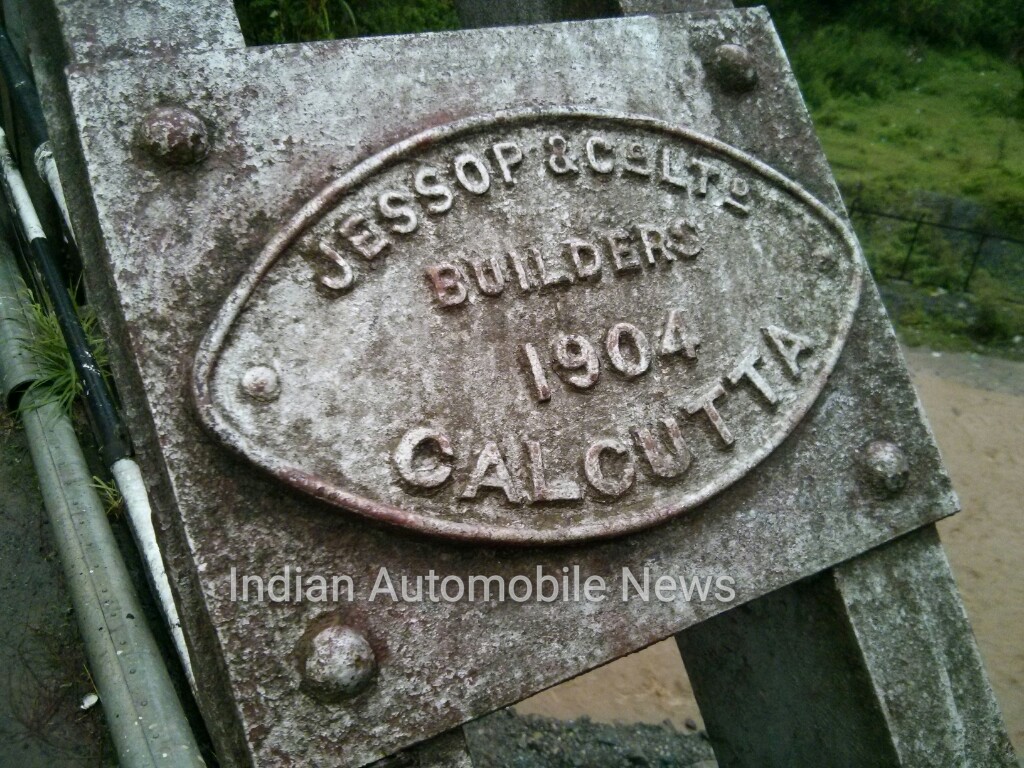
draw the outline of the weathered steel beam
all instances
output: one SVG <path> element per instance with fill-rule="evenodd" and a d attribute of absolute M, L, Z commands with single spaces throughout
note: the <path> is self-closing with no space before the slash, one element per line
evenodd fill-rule
<path fill-rule="evenodd" d="M 194 5 L 195 15 L 169 17 L 171 3 L 164 0 L 146 5 L 149 14 L 139 17 L 140 7 L 120 8 L 99 0 L 4 0 L 5 18 L 13 40 L 29 57 L 32 75 L 39 92 L 57 164 L 65 184 L 66 195 L 84 267 L 83 278 L 93 307 L 113 307 L 118 300 L 97 261 L 102 249 L 96 228 L 95 204 L 79 152 L 67 94 L 66 73 L 79 65 L 88 65 L 92 57 L 128 55 L 142 57 L 149 53 L 187 52 L 193 44 L 199 51 L 213 47 L 240 48 L 245 47 L 230 0 L 204 0 Z M 116 344 L 109 348 L 128 425 L 141 451 L 140 462 L 150 494 L 167 489 L 152 462 L 155 435 L 144 430 L 134 393 L 141 392 L 141 384 L 132 379 L 131 367 L 122 362 L 127 351 Z M 208 730 L 219 751 L 241 753 L 242 736 L 233 710 L 217 701 L 211 704 L 200 694 L 198 703 Z M 224 690 L 230 685 L 218 664 L 210 663 L 218 651 L 201 635 L 193 634 L 188 641 L 195 658 L 203 660 L 205 688 Z M 153 521 L 165 561 L 169 565 L 185 554 L 167 542 L 180 540 L 167 535 L 168 519 L 160 516 L 160 500 L 151 496 L 155 513 Z M 177 570 L 172 583 L 176 599 L 196 599 L 200 588 L 192 576 Z M 99 312 L 106 338 L 113 338 L 116 313 Z M 136 14 L 134 25 L 123 27 L 119 20 L 122 14 Z M 91 28 L 104 26 L 96 46 Z"/>
<path fill-rule="evenodd" d="M 463 728 L 459 727 L 374 763 L 366 768 L 473 768 L 473 760 L 467 746 Z"/>
<path fill-rule="evenodd" d="M 941 766 L 1018 767 L 945 554 L 933 525 L 926 527 L 821 574 L 790 586 L 679 633 L 677 640 L 721 768 L 773 765 L 872 766 L 879 768 L 926 768 Z"/>
<path fill-rule="evenodd" d="M 495 114 L 529 105 L 586 105 L 658 118 L 661 126 L 689 125 L 755 157 L 804 185 L 834 213 L 842 206 L 764 12 L 639 20 L 529 30 L 494 30 L 408 40 L 351 41 L 318 49 L 314 67 L 307 51 L 231 51 L 147 61 L 140 53 L 210 48 L 208 30 L 164 38 L 157 22 L 97 45 L 67 9 L 85 7 L 94 18 L 113 19 L 98 0 L 52 0 L 60 17 L 65 58 L 70 64 L 136 55 L 137 59 L 73 71 L 77 145 L 67 166 L 96 193 L 73 201 L 113 326 L 124 345 L 118 363 L 151 473 L 198 655 L 210 662 L 202 671 L 204 705 L 225 764 L 273 764 L 282 752 L 362 764 L 713 615 L 727 606 L 688 603 L 634 609 L 606 604 L 600 617 L 570 605 L 519 611 L 496 604 L 486 621 L 460 607 L 369 605 L 365 589 L 330 620 L 355 622 L 379 657 L 374 686 L 341 707 L 309 697 L 308 664 L 295 662 L 327 614 L 313 605 L 264 606 L 226 597 L 236 571 L 270 577 L 281 562 L 329 573 L 367 573 L 383 564 L 411 573 L 444 562 L 453 570 L 514 576 L 536 568 L 537 553 L 456 545 L 372 526 L 340 510 L 337 517 L 248 471 L 198 428 L 178 379 L 229 290 L 287 219 L 290 205 L 401 137 L 444 134 L 438 124 L 490 114 L 491 152 L 507 165 L 491 169 L 495 182 L 518 162 L 508 140 L 518 138 L 540 171 L 544 137 Z M 651 563 L 672 576 L 730 571 L 738 575 L 738 600 L 751 600 L 952 512 L 955 506 L 906 377 L 876 293 L 868 286 L 827 391 L 770 463 L 693 514 L 651 532 L 572 551 L 587 570 Z M 843 733 L 866 734 L 879 764 L 900 759 L 877 680 L 884 660 L 863 671 L 855 662 L 878 637 L 834 635 L 833 645 L 804 643 L 826 663 L 813 681 L 840 674 L 860 691 L 860 705 Z M 718 8 L 725 3 L 659 1 L 482 3 L 458 0 L 467 27 Z M 645 175 L 643 124 L 550 111 L 545 119 L 589 151 L 583 180 L 609 175 L 618 159 L 623 178 Z M 149 117 L 154 88 L 215 135 L 208 158 L 187 168 L 168 166 L 131 143 Z M 896 427 L 915 474 L 900 499 L 876 494 L 862 478 L 856 448 Z M 768 616 L 784 652 L 798 646 L 787 609 L 789 588 L 751 604 L 784 611 Z M 279 394 L 277 374 L 263 364 L 238 382 L 258 406 Z M 440 142 L 430 142 L 440 169 L 455 161 L 458 183 L 482 196 L 480 160 L 472 179 Z M 827 248 L 806 253 L 818 261 L 799 272 L 827 282 L 842 262 Z M 520 199 L 559 188 L 552 171 L 517 178 Z M 740 200 L 750 189 L 743 178 L 721 186 L 721 204 L 749 214 Z M 302 286 L 289 296 L 288 312 L 307 321 L 324 315 L 319 305 L 301 312 L 296 298 L 320 301 Z M 468 760 L 450 729 L 438 765 Z M 816 625 L 829 626 L 832 602 L 811 595 Z M 777 189 L 760 178 L 756 198 L 776 211 Z M 738 408 L 758 394 L 775 407 L 775 392 L 759 388 L 734 394 Z M 51 111 L 71 139 L 72 108 L 66 101 Z M 663 168 L 662 182 L 702 189 L 697 178 L 682 179 Z M 719 322 L 714 333 L 737 344 L 741 333 Z M 731 378 L 756 380 L 750 356 Z M 159 243 L 160 260 L 138 251 L 138 243 Z M 711 230 L 724 220 L 713 210 L 702 212 Z M 712 143 L 684 147 L 705 158 Z M 402 413 L 416 405 L 407 396 L 392 409 Z M 722 447 L 702 460 L 724 462 Z M 717 175 L 734 173 L 735 163 L 718 166 Z M 798 674 L 807 657 L 790 654 Z M 491 52 L 494 58 L 474 60 L 474 50 Z M 309 422 L 310 408 L 289 406 Z M 518 238 L 539 237 L 524 224 Z M 610 53 L 631 44 L 629 57 Z M 455 390 L 465 403 L 470 386 Z"/>
<path fill-rule="evenodd" d="M 77 64 L 94 61 L 104 61 L 142 55 L 162 55 L 244 47 L 244 41 L 231 0 L 192 0 L 188 3 L 177 0 L 151 0 L 144 3 L 101 0 L 44 0 L 39 4 L 49 6 L 55 15 L 62 38 L 68 63 Z"/>

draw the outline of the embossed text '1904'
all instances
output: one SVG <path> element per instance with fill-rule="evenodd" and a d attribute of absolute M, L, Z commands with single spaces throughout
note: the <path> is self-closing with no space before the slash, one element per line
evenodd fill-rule
<path fill-rule="evenodd" d="M 862 264 L 849 228 L 800 187 L 736 148 L 650 118 L 568 110 L 543 110 L 485 116 L 426 131 L 371 158 L 327 186 L 274 238 L 226 303 L 196 359 L 196 394 L 201 416 L 214 433 L 265 469 L 320 499 L 378 519 L 446 536 L 512 542 L 553 543 L 633 531 L 689 509 L 741 477 L 781 442 L 815 399 L 840 352 L 859 296 Z M 252 396 L 238 383 L 252 370 L 268 371 L 275 383 L 274 398 Z"/>

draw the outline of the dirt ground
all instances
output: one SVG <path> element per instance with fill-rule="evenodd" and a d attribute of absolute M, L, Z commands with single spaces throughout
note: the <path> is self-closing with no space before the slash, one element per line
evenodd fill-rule
<path fill-rule="evenodd" d="M 962 513 L 938 525 L 994 688 L 1018 754 L 1024 755 L 1024 590 L 1024 457 L 1024 364 L 975 355 L 906 350 L 912 376 L 964 509 Z M 569 719 L 585 716 L 604 722 L 671 722 L 683 729 L 687 718 L 702 721 L 674 641 L 666 641 L 527 700 L 516 707 L 519 712 Z"/>

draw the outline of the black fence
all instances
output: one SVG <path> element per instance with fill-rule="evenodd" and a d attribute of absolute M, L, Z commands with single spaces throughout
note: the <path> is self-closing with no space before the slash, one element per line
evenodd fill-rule
<path fill-rule="evenodd" d="M 923 227 L 933 228 L 941 231 L 958 233 L 974 241 L 965 277 L 958 289 L 965 293 L 970 292 L 970 286 L 977 269 L 993 246 L 1004 244 L 1014 246 L 1024 246 L 1024 240 L 1018 239 L 981 230 L 928 221 L 924 213 L 914 218 L 862 207 L 856 197 L 848 208 L 851 220 L 856 217 L 879 218 L 901 222 L 913 225 L 907 249 L 898 270 L 888 275 L 902 280 L 906 278 Z"/>

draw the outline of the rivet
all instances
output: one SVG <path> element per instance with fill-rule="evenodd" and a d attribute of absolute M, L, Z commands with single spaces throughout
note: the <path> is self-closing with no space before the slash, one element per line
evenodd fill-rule
<path fill-rule="evenodd" d="M 267 402 L 275 401 L 280 393 L 280 382 L 277 372 L 268 366 L 255 366 L 244 372 L 241 383 L 243 390 L 254 399 Z"/>
<path fill-rule="evenodd" d="M 377 673 L 377 664 L 375 655 L 365 636 L 357 630 L 343 625 L 331 624 L 317 632 L 309 641 L 301 662 L 301 672 L 305 687 L 318 698 L 329 701 L 353 696 L 366 688 Z"/>
<path fill-rule="evenodd" d="M 890 494 L 896 494 L 904 489 L 909 478 L 909 465 L 906 455 L 900 447 L 891 442 L 884 440 L 875 440 L 866 444 L 862 450 L 862 462 L 873 484 L 880 489 Z"/>
<path fill-rule="evenodd" d="M 724 44 L 717 47 L 712 54 L 710 60 L 710 68 L 716 80 L 723 89 L 735 93 L 743 93 L 751 90 L 758 84 L 758 72 L 751 55 L 745 47 L 733 44 Z"/>
<path fill-rule="evenodd" d="M 182 166 L 194 164 L 206 157 L 210 148 L 207 128 L 204 122 L 197 114 L 186 108 L 178 106 L 163 106 L 151 110 L 143 120 L 139 128 L 137 140 L 140 147 L 162 163 L 173 166 Z"/>

